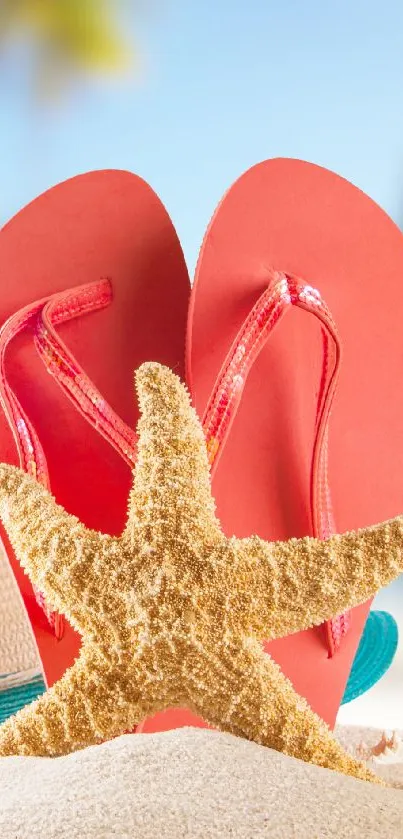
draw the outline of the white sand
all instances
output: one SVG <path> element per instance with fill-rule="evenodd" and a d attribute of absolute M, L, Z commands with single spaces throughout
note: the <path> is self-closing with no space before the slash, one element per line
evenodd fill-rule
<path fill-rule="evenodd" d="M 106 744 L 55 760 L 30 758 L 4 758 L 0 760 L 0 836 L 4 839 L 136 839 L 209 839 L 213 837 L 291 839 L 376 839 L 400 839 L 403 835 L 403 790 L 384 789 L 297 761 L 265 748 L 225 734 L 190 728 L 162 734 L 125 736 Z M 399 773 L 403 784 L 402 766 Z"/>

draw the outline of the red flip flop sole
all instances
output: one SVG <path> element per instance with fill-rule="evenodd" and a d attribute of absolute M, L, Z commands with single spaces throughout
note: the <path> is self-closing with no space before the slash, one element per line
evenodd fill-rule
<path fill-rule="evenodd" d="M 325 169 L 300 161 L 280 159 L 264 162 L 244 174 L 225 196 L 212 219 L 200 255 L 191 300 L 188 325 L 187 375 L 198 413 L 203 417 L 221 367 L 240 327 L 266 287 L 272 268 L 300 277 L 304 283 L 319 289 L 338 325 L 344 350 L 344 361 L 330 425 L 330 478 L 337 529 L 340 533 L 398 515 L 403 491 L 403 456 L 400 444 L 403 391 L 397 382 L 402 355 L 401 322 L 402 315 L 403 235 L 377 205 L 346 181 Z M 309 494 L 310 468 L 322 355 L 322 336 L 317 324 L 303 312 L 295 309 L 274 332 L 251 370 L 238 411 L 212 483 L 220 517 L 227 535 L 248 536 L 254 533 L 272 541 L 311 533 Z M 350 629 L 335 657 L 329 658 L 323 626 L 265 645 L 268 652 L 276 659 L 299 693 L 307 697 L 314 710 L 333 726 L 370 605 L 366 603 L 352 611 Z M 142 730 L 152 731 L 175 725 L 196 724 L 187 711 L 174 710 L 146 721 Z"/>
<path fill-rule="evenodd" d="M 330 427 L 330 479 L 337 530 L 341 532 L 374 523 L 398 514 L 403 490 L 403 464 L 401 419 L 403 408 L 403 390 L 397 382 L 402 355 L 401 323 L 403 307 L 403 237 L 395 225 L 377 205 L 349 183 L 327 170 L 301 161 L 280 159 L 265 162 L 248 171 L 228 192 L 212 220 L 201 251 L 190 308 L 188 340 L 188 378 L 199 415 L 203 415 L 221 365 L 245 317 L 265 287 L 271 267 L 301 277 L 304 282 L 318 289 L 334 316 L 343 344 L 343 364 Z M 225 532 L 243 537 L 255 533 L 266 539 L 281 539 L 309 534 L 309 470 L 321 360 L 321 331 L 303 312 L 297 311 L 279 326 L 256 361 L 247 382 L 240 407 L 212 484 Z M 300 693 L 306 696 L 314 709 L 333 726 L 370 604 L 354 609 L 351 628 L 338 653 L 329 660 L 321 627 L 273 643 L 267 648 Z"/>
<path fill-rule="evenodd" d="M 56 292 L 108 277 L 112 284 L 113 301 L 106 309 L 59 326 L 60 336 L 108 402 L 129 426 L 134 428 L 138 418 L 134 388 L 134 370 L 146 360 L 155 360 L 167 365 L 183 376 L 186 321 L 189 293 L 189 279 L 181 248 L 168 214 L 150 187 L 138 177 L 127 172 L 103 171 L 79 176 L 57 186 L 41 196 L 19 213 L 0 231 L 0 271 L 3 279 L 0 297 L 0 323 L 27 304 Z M 113 534 L 119 532 L 124 526 L 131 475 L 129 467 L 101 436 L 97 435 L 49 377 L 33 346 L 32 334 L 22 334 L 14 340 L 7 356 L 7 377 L 37 431 L 48 461 L 52 491 L 59 502 L 91 527 Z M 31 620 L 49 687 L 59 678 L 78 653 L 79 639 L 68 626 L 60 643 L 50 632 L 45 618 L 35 601 L 29 581 L 15 560 L 7 543 L 7 550 Z M 14 441 L 4 416 L 0 414 L 0 461 L 17 464 Z"/>

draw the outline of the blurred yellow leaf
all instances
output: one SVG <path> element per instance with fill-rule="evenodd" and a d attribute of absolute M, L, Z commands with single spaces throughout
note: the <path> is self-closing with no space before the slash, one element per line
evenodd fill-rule
<path fill-rule="evenodd" d="M 0 40 L 4 40 L 16 33 L 26 33 L 37 46 L 37 58 L 40 76 L 45 75 L 53 69 L 77 71 L 116 71 L 128 67 L 133 57 L 129 42 L 119 28 L 117 18 L 119 0 L 113 3 L 109 0 L 0 0 Z"/>

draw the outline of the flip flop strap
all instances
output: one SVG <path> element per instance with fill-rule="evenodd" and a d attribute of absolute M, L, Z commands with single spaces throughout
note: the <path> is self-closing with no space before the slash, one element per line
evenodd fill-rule
<path fill-rule="evenodd" d="M 289 275 L 276 272 L 244 322 L 235 339 L 222 367 L 204 416 L 203 422 L 212 473 L 216 468 L 240 404 L 246 381 L 254 362 L 262 350 L 276 325 L 292 306 L 297 306 L 314 315 L 321 322 L 323 339 L 323 364 L 316 415 L 314 440 L 310 476 L 310 503 L 313 535 L 317 538 L 326 539 L 335 532 L 328 476 L 328 431 L 330 412 L 336 388 L 341 356 L 341 347 L 336 328 L 330 313 L 318 291 Z M 334 656 L 349 628 L 349 612 L 325 623 L 325 627 L 329 656 Z"/>
<path fill-rule="evenodd" d="M 48 371 L 75 407 L 98 433 L 102 435 L 133 470 L 136 457 L 137 439 L 135 432 L 121 419 L 107 402 L 84 371 L 57 333 L 55 327 L 76 317 L 106 307 L 112 300 L 112 290 L 109 280 L 103 280 L 98 283 L 93 283 L 52 296 L 45 304 L 36 320 L 35 331 L 35 346 Z"/>
<path fill-rule="evenodd" d="M 30 325 L 40 307 L 40 304 L 35 307 L 26 307 L 8 319 L 0 331 L 0 401 L 15 441 L 21 468 L 50 490 L 50 484 L 46 458 L 42 447 L 33 425 L 21 405 L 8 381 L 6 373 L 6 351 L 11 340 Z M 63 635 L 64 620 L 62 616 L 49 609 L 42 594 L 34 587 L 35 596 L 57 638 L 60 639 Z"/>
<path fill-rule="evenodd" d="M 27 328 L 33 328 L 35 345 L 49 372 L 75 406 L 98 432 L 102 434 L 132 468 L 135 457 L 136 435 L 117 415 L 104 399 L 56 333 L 55 326 L 85 314 L 97 311 L 109 305 L 113 296 L 109 280 L 102 280 L 45 298 L 29 305 L 10 317 L 0 330 L 0 400 L 16 444 L 21 468 L 50 490 L 50 481 L 46 458 L 37 434 L 8 381 L 6 373 L 6 352 L 11 340 Z M 62 616 L 49 609 L 41 592 L 34 589 L 36 598 L 58 639 L 63 636 L 64 621 Z"/>

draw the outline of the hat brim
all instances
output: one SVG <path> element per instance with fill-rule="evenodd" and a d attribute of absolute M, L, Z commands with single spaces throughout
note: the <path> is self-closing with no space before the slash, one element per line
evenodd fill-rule
<path fill-rule="evenodd" d="M 389 613 L 382 611 L 370 611 L 360 643 L 353 664 L 342 701 L 342 705 L 346 704 L 359 697 L 375 685 L 387 671 L 392 663 L 398 646 L 398 628 L 395 620 Z"/>

